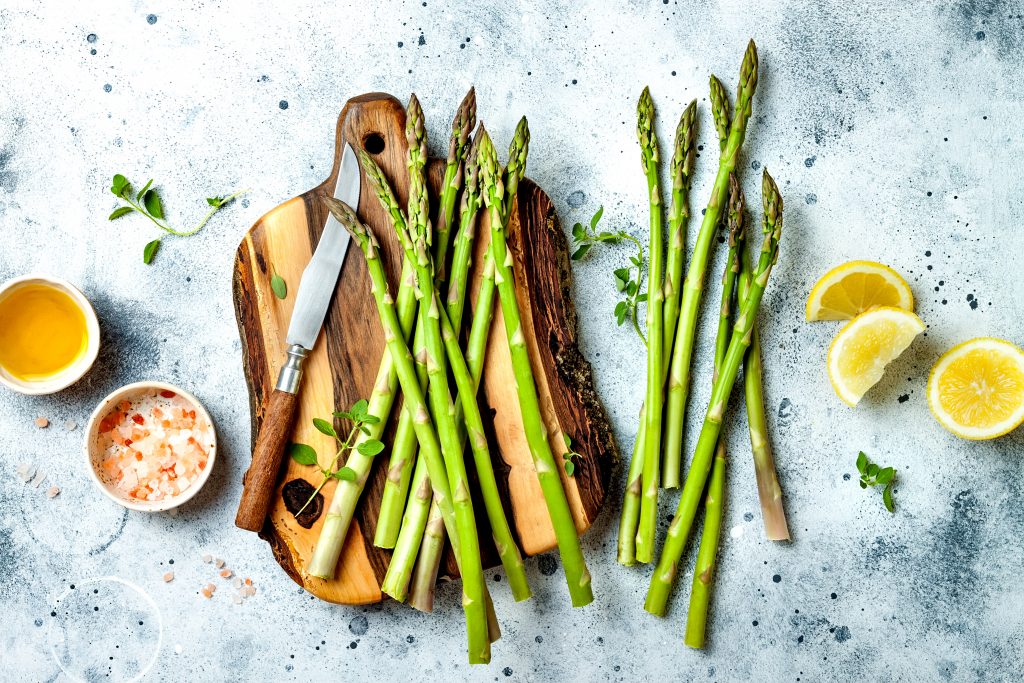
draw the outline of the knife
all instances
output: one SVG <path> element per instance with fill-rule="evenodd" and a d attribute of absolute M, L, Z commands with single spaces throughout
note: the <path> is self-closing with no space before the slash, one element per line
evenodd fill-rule
<path fill-rule="evenodd" d="M 254 447 L 251 464 L 243 479 L 243 490 L 235 521 L 236 527 L 259 532 L 263 527 L 277 480 L 287 441 L 291 434 L 298 402 L 298 392 L 303 372 L 302 365 L 318 338 L 350 241 L 350 235 L 333 216 L 329 214 L 318 245 L 300 280 L 286 339 L 288 346 L 286 363 L 281 369 L 273 392 L 266 402 L 263 421 Z M 333 196 L 357 209 L 360 189 L 359 163 L 352 147 L 346 142 Z"/>

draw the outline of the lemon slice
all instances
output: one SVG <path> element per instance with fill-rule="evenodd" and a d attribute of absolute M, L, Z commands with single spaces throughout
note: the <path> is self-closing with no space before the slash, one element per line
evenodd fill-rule
<path fill-rule="evenodd" d="M 868 261 L 851 261 L 834 268 L 819 279 L 812 289 L 806 305 L 806 317 L 808 321 L 833 320 L 848 320 L 871 308 L 881 306 L 892 306 L 913 312 L 914 304 L 913 296 L 908 284 L 896 271 L 880 263 Z"/>
<path fill-rule="evenodd" d="M 932 413 L 943 426 L 957 436 L 974 440 L 992 439 L 1012 431 L 1024 421 L 1024 352 L 1012 343 L 994 338 L 978 338 L 963 343 L 946 352 L 933 367 L 928 380 L 928 400 Z"/>
<path fill-rule="evenodd" d="M 871 309 L 859 315 L 842 328 L 831 344 L 828 355 L 828 368 L 830 380 L 838 396 L 849 405 L 855 406 L 866 392 L 880 380 L 887 365 L 901 354 L 925 328 L 923 322 L 913 313 L 897 307 L 882 307 Z"/>

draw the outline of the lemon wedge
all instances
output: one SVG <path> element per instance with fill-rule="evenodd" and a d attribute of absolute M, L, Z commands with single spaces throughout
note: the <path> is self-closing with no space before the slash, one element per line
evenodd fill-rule
<path fill-rule="evenodd" d="M 897 307 L 881 307 L 871 309 L 857 316 L 840 330 L 830 346 L 828 357 L 828 370 L 831 383 L 838 396 L 849 405 L 855 406 L 866 392 L 880 380 L 887 365 L 901 354 L 926 327 L 920 318 L 913 313 Z"/>
<path fill-rule="evenodd" d="M 895 270 L 877 262 L 857 260 L 845 263 L 831 270 L 818 280 L 812 289 L 806 305 L 806 317 L 808 321 L 833 320 L 848 320 L 874 307 L 891 306 L 913 312 L 914 300 L 909 285 Z"/>
<path fill-rule="evenodd" d="M 1024 352 L 1012 343 L 994 338 L 976 338 L 956 346 L 947 352 L 937 361 L 929 376 L 927 394 L 932 413 L 943 426 L 958 437 L 974 440 L 992 439 L 1008 433 L 1024 422 Z"/>

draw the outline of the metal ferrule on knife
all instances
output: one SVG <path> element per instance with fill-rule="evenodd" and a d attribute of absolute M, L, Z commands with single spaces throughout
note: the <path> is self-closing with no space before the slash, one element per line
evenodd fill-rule
<path fill-rule="evenodd" d="M 275 389 L 296 395 L 298 391 L 303 373 L 302 366 L 305 359 L 310 352 L 302 346 L 296 344 L 292 344 L 287 351 L 287 359 L 285 364 L 281 369 L 279 373 Z"/>

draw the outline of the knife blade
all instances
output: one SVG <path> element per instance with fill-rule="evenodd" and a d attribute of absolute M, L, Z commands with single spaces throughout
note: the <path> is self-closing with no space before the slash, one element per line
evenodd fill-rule
<path fill-rule="evenodd" d="M 301 277 L 286 339 L 288 346 L 287 359 L 279 373 L 276 385 L 264 408 L 264 417 L 253 451 L 252 462 L 243 479 L 243 490 L 235 521 L 239 528 L 259 532 L 263 527 L 277 481 L 286 443 L 291 433 L 297 407 L 303 362 L 312 349 L 321 330 L 344 260 L 350 240 L 348 233 L 334 217 L 329 214 L 319 241 Z M 351 146 L 345 143 L 333 196 L 353 207 L 358 208 L 360 188 L 359 162 Z"/>
<path fill-rule="evenodd" d="M 286 339 L 287 343 L 301 346 L 308 350 L 312 349 L 321 328 L 350 241 L 350 235 L 333 216 L 329 214 L 317 247 L 301 278 Z M 333 196 L 357 210 L 360 190 L 359 162 L 350 145 L 346 142 Z"/>

